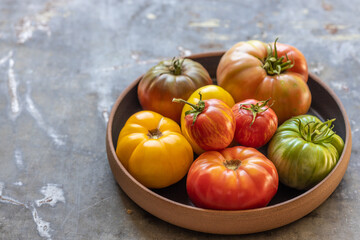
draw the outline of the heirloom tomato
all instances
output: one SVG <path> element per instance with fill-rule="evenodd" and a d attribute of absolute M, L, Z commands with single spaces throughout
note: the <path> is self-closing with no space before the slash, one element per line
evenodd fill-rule
<path fill-rule="evenodd" d="M 199 92 L 200 92 L 202 96 L 202 100 L 214 99 L 218 99 L 223 101 L 225 103 L 230 107 L 231 107 L 235 104 L 234 100 L 230 94 L 222 88 L 220 86 L 214 85 L 207 85 L 198 89 L 194 92 L 191 95 L 188 99 L 187 102 L 194 104 L 198 103 L 200 99 L 199 96 Z M 195 153 L 199 155 L 200 154 L 204 152 L 206 150 L 201 149 L 198 145 L 189 135 L 185 126 L 185 113 L 190 110 L 192 109 L 190 105 L 186 104 L 185 104 L 182 110 L 181 117 L 181 126 L 182 134 L 185 136 L 188 141 L 192 146 Z"/>
<path fill-rule="evenodd" d="M 151 110 L 159 113 L 166 117 L 168 117 L 179 123 L 182 109 L 181 105 L 172 104 L 172 98 L 181 98 L 186 99 L 197 89 L 205 85 L 212 84 L 212 81 L 206 69 L 201 64 L 190 59 L 174 59 L 172 60 L 166 60 L 151 68 L 141 79 L 138 86 L 138 98 L 141 105 L 145 110 Z"/>
<path fill-rule="evenodd" d="M 255 40 L 237 43 L 222 56 L 217 69 L 217 80 L 218 84 L 230 93 L 234 98 L 235 102 L 239 102 L 246 99 L 267 99 L 271 98 L 270 103 L 277 116 L 280 123 L 294 116 L 306 114 L 311 105 L 311 93 L 307 85 L 308 75 L 308 69 L 306 60 L 304 56 L 299 50 L 292 46 L 275 42 L 269 45 L 263 42 Z"/>
<path fill-rule="evenodd" d="M 257 148 L 261 147 L 267 143 L 271 138 L 274 134 L 277 128 L 278 124 L 278 120 L 276 115 L 274 111 L 268 105 L 268 100 L 264 101 L 260 101 L 253 99 L 248 99 L 235 104 L 232 108 L 236 122 L 236 128 L 234 138 L 240 145 Z"/>
<path fill-rule="evenodd" d="M 187 176 L 186 187 L 188 195 L 192 202 L 197 206 L 203 208 L 226 210 L 237 210 L 257 208 L 266 206 L 277 192 L 278 186 L 278 176 L 277 171 L 273 163 L 257 150 L 253 148 L 240 146 L 228 148 L 221 151 L 209 151 L 202 154 L 194 161 L 190 168 Z"/>
<path fill-rule="evenodd" d="M 333 120 L 329 120 L 323 123 L 317 117 L 310 115 L 302 115 L 290 119 L 283 123 L 277 130 L 269 144 L 268 149 L 268 157 L 276 165 L 279 175 L 280 181 L 287 186 L 301 190 L 311 188 L 327 176 L 337 163 L 343 150 L 344 144 L 342 138 L 333 132 L 331 127 Z"/>
<path fill-rule="evenodd" d="M 194 142 L 202 149 L 206 151 L 211 150 L 218 150 L 226 148 L 233 140 L 235 129 L 235 120 L 231 108 L 224 102 L 218 99 L 214 99 L 202 100 L 202 95 L 199 91 L 199 100 L 197 104 L 193 104 L 181 99 L 173 99 L 174 102 L 184 103 L 189 105 L 192 109 L 186 112 L 185 113 L 185 121 L 184 126 L 189 138 Z"/>
<path fill-rule="evenodd" d="M 117 144 L 116 153 L 120 161 L 132 176 L 145 186 L 151 188 L 161 188 L 166 187 L 177 182 L 185 176 L 193 160 L 193 152 L 191 146 L 182 134 L 179 126 L 176 122 L 157 113 L 150 111 L 141 111 L 134 114 L 129 118 L 120 132 Z"/>

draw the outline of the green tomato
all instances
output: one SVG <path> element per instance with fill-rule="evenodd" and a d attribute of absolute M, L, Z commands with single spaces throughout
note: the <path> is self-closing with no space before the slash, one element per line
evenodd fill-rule
<path fill-rule="evenodd" d="M 277 130 L 269 144 L 268 149 L 268 157 L 274 164 L 278 171 L 280 181 L 287 186 L 301 190 L 308 189 L 314 186 L 327 176 L 337 163 L 343 150 L 344 142 L 341 137 L 336 134 L 332 130 L 332 123 L 335 119 L 322 122 L 317 117 L 310 115 L 301 115 L 290 119 L 284 122 Z"/>

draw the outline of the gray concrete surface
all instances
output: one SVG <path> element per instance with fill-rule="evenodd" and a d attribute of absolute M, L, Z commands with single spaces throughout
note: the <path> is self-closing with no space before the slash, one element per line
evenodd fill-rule
<path fill-rule="evenodd" d="M 359 95 L 360 69 L 360 4 L 360 0 L 340 1 L 333 0 L 297 1 L 234 1 L 119 0 L 0 0 L 0 239 L 251 239 L 354 239 L 360 235 L 360 194 L 359 187 L 360 177 L 359 150 L 360 99 Z M 308 61 L 310 70 L 322 78 L 337 94 L 345 106 L 351 123 L 353 138 L 353 151 L 347 172 L 338 188 L 324 204 L 307 216 L 289 225 L 267 232 L 243 236 L 226 236 L 198 233 L 171 225 L 147 213 L 132 202 L 115 182 L 108 164 L 105 147 L 105 129 L 111 107 L 118 96 L 132 81 L 161 59 L 209 51 L 225 50 L 240 40 L 257 39 L 269 42 L 280 36 L 279 41 L 294 45 L 303 52 Z"/>

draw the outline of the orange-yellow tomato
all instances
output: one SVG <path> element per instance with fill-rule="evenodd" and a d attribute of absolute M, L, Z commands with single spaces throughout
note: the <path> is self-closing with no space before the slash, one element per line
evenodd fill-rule
<path fill-rule="evenodd" d="M 201 92 L 202 98 L 202 100 L 217 99 L 221 100 L 225 103 L 231 108 L 235 103 L 233 97 L 225 90 L 221 87 L 216 85 L 207 85 L 198 89 L 193 93 L 191 95 L 187 101 L 188 102 L 193 104 L 197 104 L 199 102 L 200 98 L 199 92 Z M 188 104 L 185 104 L 182 111 L 181 116 L 181 129 L 182 133 L 191 145 L 195 153 L 199 155 L 205 151 L 204 149 L 200 148 L 198 144 L 192 139 L 186 129 L 185 124 L 185 112 L 192 109 Z"/>
<path fill-rule="evenodd" d="M 133 177 L 145 186 L 151 188 L 161 188 L 169 186 L 181 180 L 186 174 L 193 160 L 193 152 L 191 146 L 182 134 L 179 125 L 174 121 L 155 112 L 149 111 L 141 111 L 132 115 L 127 121 L 120 133 L 117 144 L 116 153 L 120 161 Z"/>

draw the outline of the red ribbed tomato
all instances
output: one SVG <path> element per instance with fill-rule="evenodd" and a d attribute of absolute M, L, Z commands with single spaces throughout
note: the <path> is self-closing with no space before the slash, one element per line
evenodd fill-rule
<path fill-rule="evenodd" d="M 218 150 L 223 149 L 230 145 L 233 139 L 235 130 L 235 120 L 231 108 L 224 102 L 218 99 L 214 99 L 202 100 L 202 96 L 199 91 L 200 99 L 197 104 L 193 104 L 181 99 L 174 99 L 173 102 L 183 102 L 191 106 L 192 110 L 185 112 L 185 121 L 184 126 L 187 133 L 191 140 L 195 142 L 200 148 L 206 151 L 211 150 Z"/>
<path fill-rule="evenodd" d="M 224 54 L 219 63 L 217 70 L 217 80 L 218 84 L 230 93 L 233 97 L 236 103 L 246 99 L 271 99 L 270 103 L 278 118 L 280 124 L 291 117 L 307 113 L 311 103 L 311 94 L 307 85 L 308 75 L 308 69 L 306 60 L 304 56 L 299 50 L 292 46 L 279 43 L 268 44 L 255 40 L 237 43 Z"/>
<path fill-rule="evenodd" d="M 202 154 L 193 162 L 188 172 L 186 185 L 188 196 L 195 205 L 202 208 L 225 210 L 238 210 L 262 207 L 266 206 L 274 196 L 278 188 L 278 176 L 277 171 L 273 163 L 257 150 L 249 147 L 235 146 L 237 147 L 227 148 L 221 151 L 209 151 Z"/>

